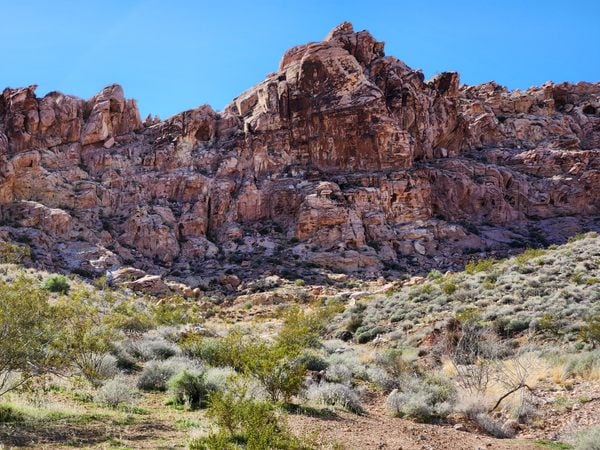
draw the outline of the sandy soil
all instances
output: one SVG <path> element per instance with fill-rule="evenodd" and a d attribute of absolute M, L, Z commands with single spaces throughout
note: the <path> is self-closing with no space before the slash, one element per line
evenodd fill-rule
<path fill-rule="evenodd" d="M 398 418 L 390 417 L 385 410 L 374 401 L 366 406 L 366 413 L 360 416 L 339 411 L 329 418 L 317 417 L 311 417 L 304 415 L 290 415 L 289 422 L 290 426 L 295 433 L 313 436 L 321 443 L 333 442 L 341 444 L 345 450 L 389 449 L 398 450 L 473 450 L 477 449 L 520 450 L 540 450 L 540 445 L 522 440 L 501 440 L 469 432 L 474 430 L 457 431 L 451 424 L 436 425 L 432 424 L 421 424 Z"/>

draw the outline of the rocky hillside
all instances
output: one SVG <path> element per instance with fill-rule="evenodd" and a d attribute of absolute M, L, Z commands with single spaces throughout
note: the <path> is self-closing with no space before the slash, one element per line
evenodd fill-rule
<path fill-rule="evenodd" d="M 120 86 L 112 85 L 87 101 L 54 91 L 42 98 L 35 97 L 35 86 L 4 90 L 0 99 L 0 239 L 28 243 L 33 249 L 31 264 L 95 276 L 129 265 L 139 268 L 129 276 L 166 275 L 193 287 L 206 287 L 217 282 L 236 288 L 240 280 L 227 274 L 234 270 L 242 280 L 277 271 L 294 273 L 316 267 L 373 276 L 460 266 L 475 253 L 501 254 L 510 249 L 560 241 L 581 230 L 600 229 L 600 83 L 551 84 L 513 92 L 492 82 L 476 86 L 461 86 L 457 73 L 442 73 L 425 82 L 423 73 L 384 53 L 384 45 L 366 31 L 355 32 L 350 24 L 342 23 L 321 42 L 294 47 L 284 54 L 277 71 L 237 98 L 220 113 L 205 105 L 161 121 L 149 118 L 142 122 L 134 100 L 126 100 Z"/>

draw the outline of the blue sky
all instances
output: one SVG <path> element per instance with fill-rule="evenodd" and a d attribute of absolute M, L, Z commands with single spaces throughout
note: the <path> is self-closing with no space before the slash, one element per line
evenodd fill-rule
<path fill-rule="evenodd" d="M 143 116 L 150 112 L 162 118 L 207 102 L 219 111 L 233 98 L 275 70 L 284 51 L 294 45 L 322 39 L 332 27 L 345 20 L 352 21 L 356 30 L 367 29 L 378 39 L 386 42 L 386 54 L 396 56 L 412 67 L 424 69 L 426 77 L 448 70 L 460 71 L 462 83 L 473 84 L 493 80 L 512 88 L 525 88 L 548 81 L 600 81 L 600 0 L 445 1 L 353 1 L 302 0 L 298 1 L 208 1 L 106 0 L 99 1 L 0 0 L 2 23 L 0 27 L 0 88 L 39 84 L 38 96 L 54 90 L 88 98 L 109 83 L 123 84 L 127 97 L 137 98 Z"/>

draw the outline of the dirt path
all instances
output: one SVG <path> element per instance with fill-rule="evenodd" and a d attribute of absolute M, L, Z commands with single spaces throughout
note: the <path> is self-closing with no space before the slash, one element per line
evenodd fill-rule
<path fill-rule="evenodd" d="M 389 417 L 382 408 L 372 405 L 367 405 L 367 411 L 365 415 L 360 416 L 340 411 L 330 418 L 314 417 L 299 415 L 290 415 L 289 424 L 293 431 L 300 435 L 316 436 L 319 443 L 335 442 L 341 444 L 345 450 L 389 449 L 398 450 L 473 450 L 477 449 L 512 450 L 540 450 L 541 447 L 531 442 L 515 440 L 501 440 L 465 431 L 457 431 L 450 425 L 421 424 L 398 418 Z"/>

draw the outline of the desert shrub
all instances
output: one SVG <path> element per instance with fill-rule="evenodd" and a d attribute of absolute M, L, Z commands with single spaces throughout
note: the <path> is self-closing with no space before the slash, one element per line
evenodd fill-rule
<path fill-rule="evenodd" d="M 600 350 L 596 350 L 590 352 L 584 353 L 571 357 L 564 368 L 564 375 L 567 377 L 580 377 L 584 378 L 589 376 L 594 370 L 600 370 Z"/>
<path fill-rule="evenodd" d="M 432 270 L 428 273 L 427 278 L 435 280 L 440 279 L 444 276 L 443 275 L 439 270 L 434 270 L 436 269 Z"/>
<path fill-rule="evenodd" d="M 214 386 L 207 383 L 205 372 L 184 370 L 168 380 L 168 389 L 172 396 L 172 403 L 179 405 L 185 405 L 192 410 L 206 406 L 209 394 L 215 390 Z"/>
<path fill-rule="evenodd" d="M 239 362 L 239 357 L 235 351 L 241 344 L 241 338 L 235 330 L 232 335 L 222 339 L 192 335 L 184 340 L 180 345 L 184 353 L 188 356 L 199 359 L 208 364 L 215 366 L 228 366 Z"/>
<path fill-rule="evenodd" d="M 0 264 L 20 264 L 23 260 L 23 259 L 31 257 L 31 248 L 25 245 L 21 245 L 0 241 Z"/>
<path fill-rule="evenodd" d="M 348 345 L 343 341 L 339 339 L 329 339 L 331 340 L 326 340 L 322 342 L 322 348 L 325 353 L 330 355 L 336 353 L 342 352 L 348 349 Z"/>
<path fill-rule="evenodd" d="M 344 384 L 338 383 L 323 382 L 308 387 L 306 394 L 306 397 L 311 401 L 320 404 L 344 409 L 358 414 L 362 412 L 363 410 L 358 394 L 350 387 Z"/>
<path fill-rule="evenodd" d="M 22 385 L 36 375 L 40 375 L 44 373 L 55 364 L 53 347 L 60 333 L 57 327 L 54 310 L 48 303 L 48 295 L 47 291 L 35 287 L 35 281 L 22 276 L 9 283 L 0 280 L 0 396 Z"/>
<path fill-rule="evenodd" d="M 477 261 L 473 260 L 469 261 L 465 267 L 465 272 L 468 274 L 473 274 L 486 271 L 493 267 L 496 262 L 498 262 L 493 259 L 482 259 Z"/>
<path fill-rule="evenodd" d="M 367 325 L 363 325 L 356 330 L 356 334 L 355 339 L 357 343 L 362 344 L 369 342 L 376 338 L 380 334 L 384 332 L 383 328 L 376 326 L 372 327 Z"/>
<path fill-rule="evenodd" d="M 583 432 L 579 437 L 575 446 L 575 450 L 600 450 L 600 426 L 595 426 Z"/>
<path fill-rule="evenodd" d="M 17 411 L 14 407 L 10 405 L 0 404 L 0 424 L 9 423 L 20 422 L 24 420 L 24 416 L 21 412 Z"/>
<path fill-rule="evenodd" d="M 366 367 L 360 360 L 355 352 L 349 351 L 339 353 L 335 353 L 329 356 L 327 360 L 330 369 L 335 365 L 339 370 L 334 369 L 330 371 L 330 375 L 337 373 L 343 378 L 348 376 L 344 374 L 350 373 L 352 377 L 363 379 L 367 379 L 366 372 Z"/>
<path fill-rule="evenodd" d="M 430 374 L 421 378 L 413 376 L 405 377 L 401 380 L 401 385 L 400 389 L 395 390 L 388 396 L 387 403 L 388 407 L 394 416 L 411 418 L 422 421 L 428 421 L 434 418 L 443 417 L 447 416 L 451 411 L 456 399 L 456 390 L 451 381 L 439 375 L 434 375 Z"/>
<path fill-rule="evenodd" d="M 277 344 L 281 347 L 285 347 L 290 351 L 298 351 L 307 348 L 319 348 L 321 337 L 325 329 L 325 320 L 332 315 L 334 311 L 327 308 L 321 308 L 313 312 L 308 313 L 298 307 L 287 309 L 283 316 L 283 326 L 277 337 Z"/>
<path fill-rule="evenodd" d="M 258 450 L 270 448 L 293 450 L 310 450 L 312 446 L 303 442 L 288 431 L 280 418 L 281 414 L 272 403 L 254 400 L 248 397 L 244 388 L 239 386 L 233 386 L 223 392 L 217 392 L 211 395 L 206 415 L 215 422 L 217 429 L 207 436 L 194 439 L 189 443 L 189 448 L 193 450 L 208 449 L 232 449 L 241 447 L 251 450 Z"/>
<path fill-rule="evenodd" d="M 51 275 L 43 282 L 43 288 L 51 292 L 66 294 L 70 291 L 70 285 L 68 280 L 65 276 L 61 275 Z"/>
<path fill-rule="evenodd" d="M 227 367 L 211 367 L 206 369 L 205 374 L 205 380 L 207 385 L 212 386 L 214 390 L 224 390 L 228 384 L 232 379 L 235 375 L 235 371 L 231 368 Z"/>
<path fill-rule="evenodd" d="M 137 385 L 139 389 L 150 391 L 166 391 L 168 380 L 172 377 L 186 369 L 191 370 L 200 368 L 191 361 L 180 358 L 172 358 L 164 361 L 154 360 L 147 363 L 144 367 L 138 378 Z"/>
<path fill-rule="evenodd" d="M 122 301 L 112 307 L 109 315 L 106 317 L 105 321 L 107 325 L 114 329 L 139 332 L 144 332 L 153 328 L 156 324 L 151 314 L 144 305 L 130 300 Z"/>
<path fill-rule="evenodd" d="M 600 315 L 596 315 L 590 317 L 586 319 L 585 325 L 580 328 L 580 335 L 581 339 L 590 343 L 594 347 L 600 344 Z"/>
<path fill-rule="evenodd" d="M 230 367 L 242 373 L 259 381 L 265 389 L 272 401 L 287 400 L 299 392 L 307 369 L 298 359 L 307 341 L 302 344 L 301 332 L 296 332 L 305 326 L 297 325 L 304 320 L 294 315 L 288 330 L 289 341 L 284 343 L 281 336 L 273 343 L 244 333 L 240 330 L 234 330 L 227 336 L 217 341 L 207 341 L 211 344 L 207 347 L 204 343 L 205 339 L 200 339 L 198 343 L 187 349 L 190 354 L 201 355 L 204 360 L 215 366 Z"/>
<path fill-rule="evenodd" d="M 267 392 L 271 400 L 275 402 L 281 400 L 288 401 L 291 397 L 299 392 L 302 386 L 306 372 L 306 367 L 295 360 L 297 355 L 288 353 L 288 349 L 280 347 L 276 344 L 267 343 L 263 341 L 259 341 L 247 346 L 243 355 L 243 373 L 256 379 L 260 382 Z"/>
<path fill-rule="evenodd" d="M 537 321 L 537 328 L 541 331 L 549 335 L 554 336 L 558 335 L 560 331 L 560 322 L 553 314 L 549 313 L 544 313 Z"/>
<path fill-rule="evenodd" d="M 78 358 L 76 363 L 82 375 L 94 385 L 98 385 L 103 381 L 112 378 L 118 373 L 117 358 L 109 353 L 96 353 L 90 352 Z"/>
<path fill-rule="evenodd" d="M 514 260 L 517 265 L 521 266 L 533 259 L 543 256 L 547 251 L 543 249 L 528 249 L 520 254 L 515 256 Z"/>
<path fill-rule="evenodd" d="M 410 373 L 416 373 L 417 369 L 413 361 L 408 358 L 402 349 L 390 349 L 378 353 L 375 358 L 375 363 L 382 368 L 388 373 L 394 377 L 397 378 Z"/>
<path fill-rule="evenodd" d="M 120 405 L 129 405 L 133 404 L 138 392 L 134 385 L 127 379 L 122 377 L 117 377 L 104 383 L 97 391 L 94 400 L 98 403 L 106 405 L 115 408 Z"/>
<path fill-rule="evenodd" d="M 351 333 L 357 332 L 355 331 L 362 326 L 364 318 L 360 315 L 356 314 L 352 314 L 346 323 L 345 330 Z"/>
<path fill-rule="evenodd" d="M 352 368 L 345 364 L 340 363 L 330 364 L 325 373 L 325 379 L 328 381 L 338 383 L 349 384 L 351 381 L 353 376 L 353 372 Z"/>
<path fill-rule="evenodd" d="M 106 378 L 104 370 L 108 360 L 112 360 L 116 367 L 116 360 L 109 353 L 117 336 L 115 330 L 105 321 L 106 317 L 90 291 L 83 289 L 79 289 L 70 294 L 68 298 L 64 297 L 55 305 L 60 315 L 61 333 L 56 345 L 58 351 L 66 358 L 70 360 L 84 377 L 94 385 L 98 385 Z"/>
<path fill-rule="evenodd" d="M 483 413 L 477 413 L 472 418 L 475 422 L 482 430 L 491 435 L 497 438 L 512 438 L 516 433 L 504 423 L 493 418 L 489 414 Z"/>
<path fill-rule="evenodd" d="M 458 287 L 455 283 L 448 281 L 450 282 L 442 283 L 441 288 L 442 292 L 448 295 L 454 294 L 457 291 Z"/>
<path fill-rule="evenodd" d="M 119 370 L 126 372 L 133 372 L 138 370 L 141 368 L 139 364 L 137 359 L 129 351 L 128 346 L 120 342 L 114 344 L 111 353 L 115 357 L 116 361 L 116 365 Z"/>
<path fill-rule="evenodd" d="M 196 321 L 196 318 L 201 314 L 197 304 L 179 295 L 175 295 L 162 299 L 162 301 L 153 306 L 152 310 L 151 310 L 154 322 L 163 325 L 178 325 L 185 324 Z"/>
<path fill-rule="evenodd" d="M 129 353 L 135 357 L 143 361 L 147 361 L 153 359 L 158 359 L 163 360 L 178 355 L 180 351 L 177 345 L 164 339 L 163 337 L 150 335 L 136 341 L 132 341 L 128 343 Z"/>
<path fill-rule="evenodd" d="M 296 362 L 304 366 L 307 370 L 314 371 L 322 371 L 327 369 L 329 365 L 328 363 L 322 355 L 314 351 L 310 350 L 305 350 L 296 358 Z"/>
<path fill-rule="evenodd" d="M 505 326 L 503 331 L 506 336 L 513 336 L 519 333 L 528 329 L 531 319 L 524 317 L 514 318 L 509 320 Z"/>
<path fill-rule="evenodd" d="M 378 388 L 384 392 L 389 392 L 399 387 L 399 380 L 388 373 L 387 371 L 380 367 L 369 367 L 366 372 L 367 377 L 368 381 L 372 383 Z"/>

